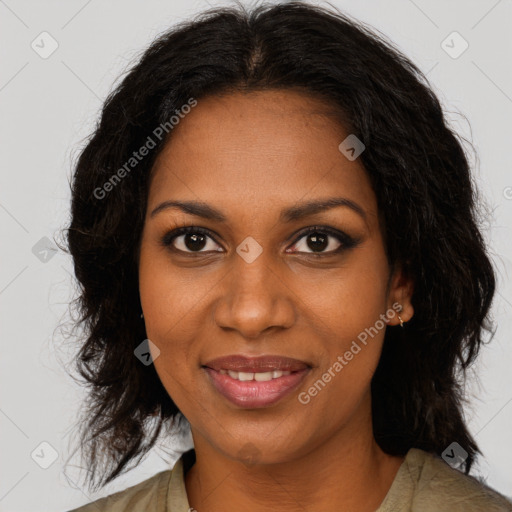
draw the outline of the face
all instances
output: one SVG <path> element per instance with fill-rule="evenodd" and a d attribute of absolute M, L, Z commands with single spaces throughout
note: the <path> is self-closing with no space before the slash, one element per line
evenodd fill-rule
<path fill-rule="evenodd" d="M 376 198 L 360 159 L 348 160 L 337 146 L 349 135 L 327 112 L 328 106 L 319 100 L 290 91 L 269 91 L 204 98 L 174 127 L 172 136 L 155 163 L 142 239 L 139 266 L 140 294 L 148 338 L 160 349 L 154 366 L 166 390 L 190 423 L 196 447 L 202 442 L 228 457 L 239 460 L 247 450 L 254 450 L 263 463 L 292 460 L 342 432 L 357 432 L 370 424 L 370 385 L 381 351 L 386 325 L 397 325 L 396 302 L 400 302 L 404 321 L 412 315 L 409 289 L 399 273 L 391 275 L 379 224 Z"/>

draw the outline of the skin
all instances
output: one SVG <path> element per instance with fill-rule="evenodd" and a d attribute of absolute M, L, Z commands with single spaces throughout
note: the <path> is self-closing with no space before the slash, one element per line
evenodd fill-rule
<path fill-rule="evenodd" d="M 385 252 L 375 195 L 359 158 L 350 162 L 337 148 L 349 133 L 328 112 L 329 106 L 317 99 L 293 91 L 267 91 L 206 97 L 177 125 L 154 166 L 139 260 L 140 295 L 148 337 L 161 351 L 154 364 L 163 385 L 190 423 L 198 461 L 184 477 L 190 506 L 201 512 L 222 511 L 374 511 L 384 498 L 404 458 L 386 455 L 373 440 L 370 383 L 380 357 L 385 329 L 381 329 L 308 404 L 299 403 L 298 394 L 309 389 L 351 346 L 352 341 L 398 301 L 404 307 L 400 315 L 405 323 L 414 313 L 411 303 L 412 285 L 398 269 L 391 275 Z M 288 356 L 307 362 L 312 368 L 299 388 L 273 406 L 257 409 L 242 409 L 230 403 L 214 389 L 201 365 L 214 358 L 231 354 Z M 285 224 L 278 218 L 281 210 L 306 201 L 342 196 L 358 204 L 365 212 L 365 218 L 347 206 L 338 206 Z M 319 250 L 328 256 L 315 257 L 306 235 L 296 236 L 301 229 L 314 226 L 327 226 L 360 240 L 359 244 L 336 254 L 340 241 L 329 235 L 329 246 Z M 167 200 L 202 201 L 221 211 L 227 219 L 225 223 L 186 213 L 173 206 L 151 217 L 151 211 Z M 162 236 L 181 226 L 200 226 L 213 232 L 202 249 L 185 246 L 185 234 L 174 240 L 175 251 L 161 244 Z M 263 251 L 252 263 L 247 263 L 235 250 L 248 235 L 257 241 Z M 387 322 L 391 327 L 400 323 L 396 315 Z M 243 457 L 248 451 L 254 455 L 249 464 Z"/>

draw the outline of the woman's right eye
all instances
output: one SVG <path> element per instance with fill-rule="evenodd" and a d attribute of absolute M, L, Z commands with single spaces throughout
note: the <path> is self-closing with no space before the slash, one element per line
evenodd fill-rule
<path fill-rule="evenodd" d="M 223 249 L 215 249 L 215 246 L 220 247 L 215 241 L 209 233 L 209 231 L 203 228 L 188 226 L 166 233 L 162 239 L 162 244 L 166 247 L 170 246 L 172 250 L 188 253 L 217 252 L 221 252 Z"/>

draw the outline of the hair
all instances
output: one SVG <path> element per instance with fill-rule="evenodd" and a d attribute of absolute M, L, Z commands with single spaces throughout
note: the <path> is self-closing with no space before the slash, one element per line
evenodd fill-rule
<path fill-rule="evenodd" d="M 495 289 L 495 276 L 479 227 L 479 201 L 461 138 L 448 127 L 439 101 L 423 73 L 381 34 L 335 9 L 322 8 L 295 1 L 246 9 L 239 5 L 208 10 L 162 34 L 146 49 L 105 101 L 98 122 L 73 167 L 71 219 L 66 231 L 67 248 L 72 256 L 80 293 L 73 303 L 80 315 L 75 322 L 83 327 L 83 342 L 76 356 L 76 367 L 90 389 L 80 420 L 82 449 L 87 459 L 90 489 L 104 486 L 140 461 L 155 443 L 163 428 L 178 428 L 184 418 L 162 384 L 153 365 L 144 366 L 134 355 L 134 350 L 147 337 L 141 313 L 138 283 L 138 257 L 152 167 L 173 130 L 158 138 L 155 129 L 163 125 L 192 98 L 199 102 L 205 96 L 280 89 L 300 91 L 325 101 L 337 114 L 341 125 L 367 146 L 360 157 L 377 199 L 390 269 L 400 265 L 414 283 L 412 302 L 415 314 L 405 327 L 386 328 L 382 354 L 371 384 L 374 437 L 387 454 L 403 455 L 412 447 L 440 455 L 455 439 L 469 454 L 462 466 L 467 474 L 480 450 L 465 425 L 463 408 L 466 371 L 476 357 L 489 323 L 489 312 Z M 156 146 L 125 175 L 119 171 L 150 138 Z"/>

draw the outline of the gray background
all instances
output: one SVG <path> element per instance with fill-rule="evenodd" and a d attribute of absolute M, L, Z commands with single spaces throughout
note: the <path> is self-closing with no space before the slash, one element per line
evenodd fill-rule
<path fill-rule="evenodd" d="M 64 511 L 129 486 L 171 466 L 155 451 L 137 468 L 93 496 L 77 486 L 71 451 L 72 424 L 84 393 L 65 373 L 76 347 L 56 330 L 74 293 L 69 258 L 60 251 L 46 253 L 44 237 L 52 239 L 67 222 L 69 203 L 68 181 L 73 158 L 92 129 L 103 101 L 121 74 L 154 37 L 179 20 L 212 6 L 231 2 L 147 0 L 143 2 L 83 0 L 54 1 L 0 0 L 0 101 L 1 161 L 0 218 L 1 232 L 0 301 L 2 355 L 0 359 L 0 511 Z M 335 1 L 331 3 L 379 30 L 397 44 L 427 75 L 444 106 L 452 126 L 475 145 L 479 160 L 474 160 L 475 178 L 494 215 L 484 228 L 500 278 L 493 311 L 498 327 L 494 341 L 484 348 L 467 389 L 470 400 L 466 408 L 468 423 L 486 457 L 474 472 L 486 478 L 490 486 L 512 497 L 512 378 L 511 373 L 512 291 L 510 283 L 512 268 L 512 194 L 511 151 L 512 75 L 510 61 L 512 50 L 512 0 L 442 0 Z M 460 56 L 452 57 L 463 48 L 464 41 L 452 35 L 447 40 L 449 55 L 441 44 L 455 30 L 470 45 Z M 46 30 L 59 46 L 48 58 L 41 58 L 40 53 L 51 49 L 52 39 L 39 35 Z M 57 459 L 45 470 L 39 465 L 52 462 L 52 449 Z"/>

